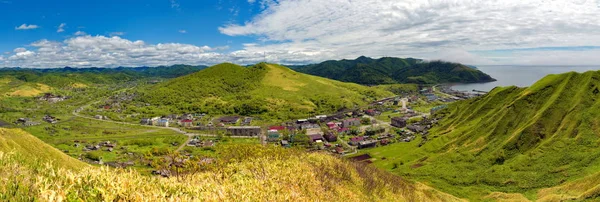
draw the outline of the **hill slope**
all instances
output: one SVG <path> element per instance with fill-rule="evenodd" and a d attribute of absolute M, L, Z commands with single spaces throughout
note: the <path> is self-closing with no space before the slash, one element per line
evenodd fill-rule
<path fill-rule="evenodd" d="M 296 150 L 276 147 L 244 146 L 233 146 L 224 150 L 214 167 L 209 166 L 203 171 L 179 179 L 144 176 L 132 170 L 90 167 L 83 169 L 70 169 L 68 165 L 74 165 L 78 161 L 63 154 L 59 154 L 56 150 L 18 129 L 0 129 L 0 172 L 4 174 L 0 176 L 0 201 L 176 201 L 338 201 L 342 200 L 363 201 L 461 201 L 456 198 L 420 184 L 412 184 L 400 178 L 368 166 L 350 163 L 325 154 L 300 152 Z M 53 155 L 43 154 L 45 150 Z M 56 164 L 47 164 L 52 160 Z"/>
<path fill-rule="evenodd" d="M 170 110 L 202 112 L 216 114 L 258 115 L 283 119 L 305 117 L 319 113 L 334 112 L 339 109 L 352 107 L 365 104 L 376 99 L 392 96 L 391 92 L 379 89 L 366 87 L 360 85 L 340 82 L 295 72 L 283 66 L 262 63 L 251 67 L 243 67 L 227 63 L 214 66 L 193 74 L 177 78 L 142 91 L 139 101 L 145 102 L 160 106 L 178 108 Z"/>
<path fill-rule="evenodd" d="M 298 71 L 305 73 L 329 78 L 341 81 L 372 85 L 379 84 L 408 83 L 426 84 L 443 83 L 471 83 L 496 81 L 488 75 L 476 69 L 461 64 L 439 61 L 425 62 L 419 59 L 409 58 L 404 59 L 400 58 L 385 57 L 378 59 L 374 59 L 362 56 L 354 60 L 326 61 L 322 63 L 310 65 L 293 67 Z"/>
<path fill-rule="evenodd" d="M 521 193 L 534 200 L 538 189 L 556 186 L 591 175 L 600 171 L 600 106 L 600 72 L 588 72 L 583 74 L 575 73 L 548 76 L 528 88 L 507 87 L 495 89 L 483 97 L 451 104 L 442 114 L 444 118 L 439 125 L 433 128 L 429 136 L 429 141 L 422 147 L 395 159 L 396 162 L 411 162 L 395 172 L 433 183 L 442 190 L 463 197 L 479 198 L 490 191 Z M 595 192 L 586 196 L 598 197 L 599 192 L 596 188 Z M 392 167 L 382 163 L 381 166 Z"/>

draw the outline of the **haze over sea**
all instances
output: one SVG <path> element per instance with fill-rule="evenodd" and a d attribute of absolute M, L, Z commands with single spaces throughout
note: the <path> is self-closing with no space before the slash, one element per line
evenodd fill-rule
<path fill-rule="evenodd" d="M 573 71 L 577 72 L 596 71 L 600 71 L 600 66 L 477 66 L 478 69 L 498 80 L 494 82 L 467 84 L 457 84 L 452 86 L 452 89 L 462 91 L 470 91 L 474 90 L 485 91 L 489 91 L 498 86 L 511 86 L 528 87 L 547 75 L 564 73 Z"/>

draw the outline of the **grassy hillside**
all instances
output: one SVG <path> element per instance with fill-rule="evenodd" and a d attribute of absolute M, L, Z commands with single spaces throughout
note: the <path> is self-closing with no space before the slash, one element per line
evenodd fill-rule
<path fill-rule="evenodd" d="M 341 81 L 372 85 L 381 84 L 408 83 L 424 84 L 447 83 L 470 83 L 495 81 L 490 76 L 476 69 L 461 64 L 439 61 L 425 62 L 419 59 L 409 58 L 404 59 L 400 58 L 385 57 L 378 59 L 373 59 L 363 56 L 353 60 L 327 61 L 323 63 L 303 66 L 295 66 L 294 68 L 298 71 L 310 74 L 329 78 Z"/>
<path fill-rule="evenodd" d="M 243 67 L 227 63 L 214 66 L 193 74 L 177 78 L 161 84 L 143 90 L 138 101 L 150 103 L 160 107 L 164 111 L 195 112 L 201 112 L 213 114 L 225 114 L 256 115 L 271 118 L 283 119 L 305 117 L 322 113 L 333 112 L 342 108 L 349 108 L 358 105 L 363 105 L 378 98 L 393 96 L 391 92 L 375 88 L 366 87 L 355 84 L 345 83 L 299 73 L 282 66 L 262 63 L 251 67 Z"/>
<path fill-rule="evenodd" d="M 143 176 L 132 170 L 90 167 L 83 169 L 71 169 L 80 167 L 76 160 L 68 157 L 18 129 L 0 129 L 0 172 L 4 174 L 0 176 L 0 200 L 7 201 L 169 201 L 338 201 L 342 200 L 357 201 L 461 201 L 455 197 L 439 192 L 421 184 L 413 184 L 383 171 L 367 166 L 347 162 L 325 154 L 315 153 L 307 153 L 291 149 L 284 149 L 276 147 L 244 146 L 233 146 L 223 150 L 216 164 L 205 167 L 203 171 L 180 178 L 166 178 Z"/>
<path fill-rule="evenodd" d="M 396 164 L 404 164 L 396 168 L 393 172 L 435 185 L 439 189 L 461 197 L 467 197 L 480 200 L 492 192 L 518 193 L 517 196 L 537 199 L 539 189 L 557 186 L 593 175 L 600 171 L 600 118 L 600 72 L 588 72 L 583 74 L 575 73 L 548 76 L 528 88 L 507 87 L 495 89 L 485 96 L 452 104 L 442 113 L 443 121 L 431 131 L 428 142 L 422 147 L 404 149 L 412 152 L 397 155 L 379 154 L 378 158 L 386 157 L 391 160 L 376 162 L 379 166 L 390 169 Z M 598 200 L 598 188 L 587 187 L 585 196 Z M 491 197 L 507 197 L 495 193 Z M 377 154 L 378 150 L 370 151 Z"/>
<path fill-rule="evenodd" d="M 31 135 L 19 129 L 12 129 L 0 128 L 0 152 L 18 154 L 20 162 L 24 164 L 34 164 L 41 163 L 38 161 L 51 162 L 53 165 L 71 169 L 81 168 L 87 165 L 86 164 L 70 157 Z"/>

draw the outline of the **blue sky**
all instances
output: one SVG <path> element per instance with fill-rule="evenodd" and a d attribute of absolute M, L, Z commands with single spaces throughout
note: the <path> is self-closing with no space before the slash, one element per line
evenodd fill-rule
<path fill-rule="evenodd" d="M 364 55 L 377 58 L 385 56 L 439 59 L 478 65 L 492 64 L 545 65 L 600 65 L 600 8 L 598 2 L 590 0 L 568 0 L 558 1 L 536 0 L 433 0 L 425 1 L 403 0 L 363 0 L 359 1 L 337 0 L 131 0 L 124 1 L 108 0 L 58 0 L 54 1 L 36 0 L 0 0 L 0 66 L 43 67 L 75 66 L 80 67 L 150 66 L 178 64 L 214 64 L 224 62 L 248 64 L 264 61 L 285 64 L 302 64 L 334 59 L 349 59 Z"/>
<path fill-rule="evenodd" d="M 180 0 L 173 2 L 166 0 L 101 0 L 88 0 L 84 1 L 78 0 L 50 1 L 42 0 L 13 0 L 0 2 L 0 19 L 0 25 L 3 29 L 0 33 L 0 38 L 9 40 L 3 40 L 0 44 L 0 52 L 12 51 L 16 47 L 42 39 L 55 40 L 63 40 L 71 36 L 79 30 L 91 35 L 108 35 L 112 33 L 122 32 L 124 38 L 128 38 L 145 41 L 149 43 L 162 43 L 171 42 L 217 46 L 229 45 L 233 48 L 241 48 L 240 43 L 249 43 L 253 39 L 246 37 L 231 37 L 220 33 L 218 27 L 224 24 L 242 22 L 261 10 L 259 5 L 251 5 L 245 1 L 238 1 Z M 14 29 L 22 24 L 33 24 L 41 27 L 34 30 L 23 31 Z M 64 32 L 57 33 L 58 26 L 65 22 Z M 185 34 L 180 33 L 179 30 L 186 30 Z"/>

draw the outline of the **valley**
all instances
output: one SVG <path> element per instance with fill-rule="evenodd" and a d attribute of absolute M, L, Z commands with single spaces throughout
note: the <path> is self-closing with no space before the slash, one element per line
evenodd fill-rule
<path fill-rule="evenodd" d="M 149 76 L 113 83 L 77 81 L 56 83 L 57 77 L 44 78 L 38 86 L 48 86 L 43 88 L 19 88 L 19 94 L 9 93 L 0 100 L 2 111 L 0 118 L 8 129 L 4 133 L 32 134 L 41 141 L 5 144 L 4 152 L 46 143 L 70 159 L 68 164 L 136 170 L 136 178 L 179 178 L 218 169 L 233 155 L 249 155 L 232 148 L 258 149 L 263 148 L 278 153 L 293 151 L 332 158 L 354 165 L 364 165 L 406 181 L 409 186 L 424 186 L 414 193 L 429 190 L 437 194 L 430 200 L 453 201 L 462 199 L 472 201 L 521 200 L 592 199 L 596 196 L 593 186 L 581 179 L 597 180 L 595 136 L 600 133 L 595 126 L 596 99 L 599 77 L 597 72 L 550 75 L 529 88 L 499 87 L 489 92 L 458 92 L 445 85 L 391 84 L 369 87 L 302 74 L 278 65 L 262 63 L 255 66 L 243 67 L 231 64 L 221 64 L 176 78 Z M 17 79 L 19 73 L 11 72 L 12 76 L 6 76 L 3 83 L 8 86 L 31 86 L 30 82 Z M 568 148 L 570 152 L 559 155 L 549 155 Z M 6 87 L 5 92 L 16 91 L 15 87 Z M 114 73 L 98 74 L 110 78 Z M 189 86 L 202 86 L 206 88 L 193 88 Z M 312 162 L 305 159 L 297 163 Z"/>

